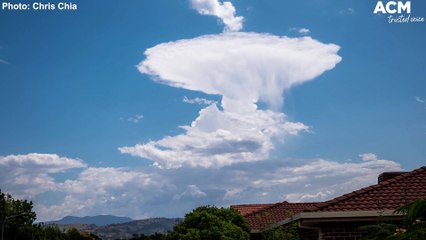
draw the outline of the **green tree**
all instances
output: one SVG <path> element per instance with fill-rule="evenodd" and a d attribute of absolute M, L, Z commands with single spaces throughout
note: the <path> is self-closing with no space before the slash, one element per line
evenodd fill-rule
<path fill-rule="evenodd" d="M 2 193 L 0 189 L 0 215 L 1 231 L 1 235 L 3 239 L 24 239 L 25 235 L 32 227 L 32 225 L 36 218 L 36 213 L 32 210 L 33 204 L 31 201 L 15 199 L 9 194 Z"/>
<path fill-rule="evenodd" d="M 98 237 L 92 234 L 88 233 L 80 233 L 77 229 L 73 228 L 69 230 L 68 230 L 67 234 L 66 234 L 69 240 L 92 240 L 99 239 Z"/>
<path fill-rule="evenodd" d="M 295 222 L 286 226 L 280 226 L 266 231 L 262 233 L 262 238 L 260 239 L 269 240 L 300 240 L 300 238 L 298 230 L 298 224 Z"/>
<path fill-rule="evenodd" d="M 426 200 L 422 199 L 418 199 L 414 201 L 399 208 L 394 212 L 398 213 L 403 214 L 405 215 L 406 223 L 410 224 L 411 223 L 415 222 L 416 220 L 425 221 L 426 219 Z"/>
<path fill-rule="evenodd" d="M 381 239 L 390 240 L 421 240 L 426 239 L 426 200 L 422 199 L 418 199 L 397 209 L 395 212 L 401 214 L 405 215 L 404 219 L 404 223 L 402 226 L 398 226 L 395 224 L 382 222 L 379 220 L 378 224 L 374 225 L 370 225 L 361 227 L 366 233 L 365 239 L 372 240 L 383 240 Z"/>
<path fill-rule="evenodd" d="M 14 199 L 10 194 L 5 194 L 0 191 L 0 226 L 2 229 L 1 238 L 5 240 L 47 240 L 95 240 L 100 238 L 92 234 L 86 233 L 81 233 L 74 229 L 66 233 L 65 233 L 58 228 L 59 227 L 40 224 L 33 224 L 36 218 L 36 213 L 32 210 L 33 204 L 31 201 Z"/>
<path fill-rule="evenodd" d="M 250 238 L 249 231 L 249 226 L 245 219 L 234 209 L 219 208 L 212 206 L 203 206 L 195 209 L 190 213 L 186 214 L 183 221 L 175 226 L 173 230 L 169 235 L 169 239 L 181 239 L 183 240 L 188 239 L 194 240 L 201 239 L 206 240 L 213 239 L 218 240 L 222 239 L 237 240 L 245 240 Z"/>
<path fill-rule="evenodd" d="M 409 240 L 426 239 L 426 200 L 422 199 L 418 199 L 408 204 L 403 206 L 396 210 L 396 213 L 405 214 L 405 220 L 404 227 L 394 235 L 396 240 Z"/>
<path fill-rule="evenodd" d="M 365 236 L 364 239 L 369 240 L 379 240 L 388 239 L 393 236 L 396 231 L 397 227 L 398 228 L 395 224 L 382 222 L 378 222 L 377 224 L 364 226 L 360 227 L 361 230 L 365 232 Z"/>
<path fill-rule="evenodd" d="M 150 235 L 140 234 L 139 236 L 135 235 L 129 240 L 167 240 L 169 239 L 167 235 L 159 233 L 157 233 Z"/>

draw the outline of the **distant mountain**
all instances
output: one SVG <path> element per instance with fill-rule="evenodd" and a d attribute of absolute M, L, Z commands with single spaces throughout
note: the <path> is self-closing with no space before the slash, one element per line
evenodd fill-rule
<path fill-rule="evenodd" d="M 157 233 L 161 233 L 163 234 L 171 231 L 176 224 L 183 220 L 179 218 L 150 218 L 148 219 L 140 220 L 136 220 L 131 222 L 98 227 L 92 231 L 88 231 L 106 240 L 121 239 L 128 239 L 132 237 L 132 236 L 144 234 L 145 235 L 151 235 Z"/>
<path fill-rule="evenodd" d="M 117 224 L 129 222 L 133 221 L 133 219 L 126 217 L 120 217 L 109 215 L 99 215 L 97 216 L 76 217 L 74 216 L 67 216 L 57 221 L 48 222 L 48 224 L 56 224 L 60 225 L 69 224 L 89 224 L 87 225 L 93 224 L 99 226 L 104 226 L 112 224 Z"/>
<path fill-rule="evenodd" d="M 171 231 L 176 224 L 183 220 L 180 218 L 152 218 L 141 220 L 136 220 L 124 223 L 117 224 L 103 225 L 96 226 L 93 222 L 81 224 L 81 222 L 75 223 L 76 218 L 74 217 L 63 218 L 67 220 L 72 220 L 72 223 L 68 222 L 62 223 L 57 223 L 63 220 L 47 223 L 57 225 L 61 230 L 67 231 L 72 228 L 75 228 L 81 232 L 87 232 L 92 233 L 98 236 L 103 240 L 128 239 L 136 235 L 151 235 L 157 233 L 166 233 L 169 231 Z M 85 218 L 77 218 L 81 220 Z M 93 216 L 88 218 L 94 218 Z"/>

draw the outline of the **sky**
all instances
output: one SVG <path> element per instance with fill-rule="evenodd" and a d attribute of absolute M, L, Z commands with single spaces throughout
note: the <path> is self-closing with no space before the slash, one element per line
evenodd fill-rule
<path fill-rule="evenodd" d="M 59 10 L 61 1 L 51 1 L 44 10 L 38 9 L 37 1 L 9 1 L 29 6 L 27 10 L 13 10 L 6 1 L 1 1 L 0 18 L 0 190 L 16 197 L 33 201 L 39 221 L 56 220 L 68 215 L 79 216 L 109 214 L 140 219 L 151 217 L 179 217 L 201 205 L 227 207 L 232 204 L 324 201 L 375 183 L 379 174 L 386 171 L 409 171 L 426 165 L 426 1 L 410 0 L 410 8 L 397 13 L 374 11 L 380 0 L 303 0 L 299 1 L 211 0 L 111 0 L 71 1 L 77 9 Z M 405 17 L 409 22 L 396 23 Z"/>

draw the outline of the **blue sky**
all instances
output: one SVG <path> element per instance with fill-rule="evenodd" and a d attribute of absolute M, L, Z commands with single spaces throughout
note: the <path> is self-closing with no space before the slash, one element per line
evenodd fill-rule
<path fill-rule="evenodd" d="M 60 218 L 66 215 L 84 215 L 110 214 L 140 218 L 155 216 L 177 217 L 202 204 L 225 206 L 232 204 L 288 201 L 322 201 L 376 182 L 377 174 L 384 171 L 409 170 L 426 165 L 426 70 L 425 23 L 388 23 L 389 14 L 373 14 L 377 1 L 348 1 L 326 0 L 304 1 L 271 1 L 234 0 L 229 3 L 213 0 L 133 1 L 73 1 L 79 8 L 74 11 L 56 10 L 0 11 L 0 188 L 17 196 L 33 200 L 40 221 Z M 412 0 L 410 17 L 426 17 L 426 2 L 418 0 Z M 30 5 L 35 1 L 21 1 Z"/>

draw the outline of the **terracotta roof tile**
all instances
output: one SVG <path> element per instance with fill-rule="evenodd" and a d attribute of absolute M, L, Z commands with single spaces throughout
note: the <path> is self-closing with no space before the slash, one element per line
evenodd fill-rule
<path fill-rule="evenodd" d="M 245 216 L 249 214 L 260 210 L 274 205 L 274 203 L 270 204 L 247 204 L 235 205 L 231 205 L 230 207 L 238 211 L 243 216 Z"/>
<path fill-rule="evenodd" d="M 250 225 L 252 231 L 257 231 L 261 230 L 270 225 L 286 219 L 297 213 L 302 212 L 304 209 L 313 207 L 317 203 L 296 203 L 280 202 L 282 203 L 269 204 L 265 204 L 265 207 L 259 209 L 251 212 L 247 214 L 242 214 L 248 221 Z M 250 208 L 250 204 L 246 205 L 235 205 L 230 207 L 240 210 L 244 208 Z M 253 209 L 257 207 L 260 204 L 254 204 Z M 243 210 L 243 212 L 247 212 L 250 210 Z M 243 207 L 234 207 L 236 206 L 245 206 Z"/>
<path fill-rule="evenodd" d="M 318 203 L 313 207 L 303 211 L 357 211 L 380 210 L 393 210 L 405 204 L 413 201 L 417 199 L 426 199 L 426 166 L 410 172 L 404 173 L 400 175 L 371 186 L 352 192 L 322 203 Z"/>
<path fill-rule="evenodd" d="M 290 203 L 286 202 L 271 204 L 253 204 L 233 205 L 230 207 L 239 211 L 248 221 L 251 227 L 252 231 L 257 231 L 265 229 L 269 225 L 285 220 L 293 215 L 303 211 L 317 211 L 321 212 L 334 211 L 358 211 L 381 210 L 393 210 L 409 202 L 419 199 L 426 199 L 426 166 L 410 172 L 404 173 L 400 175 L 373 185 L 349 193 L 335 198 L 325 202 L 309 203 Z"/>

